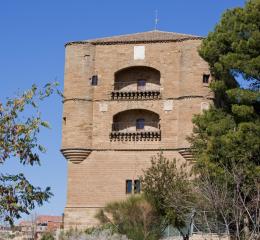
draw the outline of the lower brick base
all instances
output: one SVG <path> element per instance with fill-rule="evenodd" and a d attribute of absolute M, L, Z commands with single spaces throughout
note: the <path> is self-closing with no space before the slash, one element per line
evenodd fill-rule
<path fill-rule="evenodd" d="M 99 208 L 76 207 L 66 207 L 64 211 L 64 227 L 65 231 L 71 229 L 75 229 L 84 230 L 87 228 L 98 225 L 99 222 L 98 221 L 95 217 L 96 214 L 99 209 Z"/>
<path fill-rule="evenodd" d="M 160 150 L 143 151 L 116 151 L 110 150 L 108 151 L 92 151 L 88 158 L 79 163 L 68 161 L 68 185 L 67 204 L 64 213 L 65 229 L 73 228 L 84 229 L 97 225 L 98 221 L 95 217 L 98 210 L 110 202 L 121 201 L 132 195 L 126 193 L 126 181 L 129 180 L 133 183 L 142 175 L 144 170 L 150 166 L 152 158 L 157 156 L 160 152 Z M 179 166 L 186 161 L 180 153 L 178 149 L 163 151 L 163 156 L 169 159 L 176 159 L 178 167 Z M 133 184 L 132 187 L 132 194 L 134 194 L 133 189 Z"/>

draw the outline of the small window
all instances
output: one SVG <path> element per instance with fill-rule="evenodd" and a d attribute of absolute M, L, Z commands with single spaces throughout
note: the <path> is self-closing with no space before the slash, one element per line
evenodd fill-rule
<path fill-rule="evenodd" d="M 143 130 L 145 126 L 145 120 L 143 119 L 137 119 L 136 122 L 136 130 Z"/>
<path fill-rule="evenodd" d="M 132 180 L 126 180 L 126 194 L 131 194 L 132 192 Z"/>
<path fill-rule="evenodd" d="M 137 82 L 137 90 L 140 91 L 144 91 L 145 89 L 146 84 L 146 80 L 142 79 L 139 79 Z"/>
<path fill-rule="evenodd" d="M 134 180 L 134 193 L 140 193 L 141 189 L 141 185 L 140 180 Z"/>
<path fill-rule="evenodd" d="M 97 86 L 98 84 L 98 76 L 97 75 L 93 75 L 91 79 L 91 85 L 93 86 Z"/>
<path fill-rule="evenodd" d="M 208 74 L 203 74 L 203 83 L 207 84 L 208 82 L 209 84 L 209 79 L 210 75 Z"/>

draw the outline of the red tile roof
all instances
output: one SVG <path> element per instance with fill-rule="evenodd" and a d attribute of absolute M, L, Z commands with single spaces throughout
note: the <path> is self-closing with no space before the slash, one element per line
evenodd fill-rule
<path fill-rule="evenodd" d="M 44 215 L 40 215 L 36 217 L 36 220 L 37 224 L 40 223 L 57 222 L 60 223 L 62 222 L 62 216 L 58 216 Z M 25 221 L 24 220 L 19 223 L 19 226 L 29 226 L 31 225 L 33 221 L 32 220 L 30 221 L 31 220 Z"/>
<path fill-rule="evenodd" d="M 32 222 L 30 221 L 21 221 L 19 224 L 19 226 L 31 226 Z"/>
<path fill-rule="evenodd" d="M 66 43 L 66 45 L 74 44 L 78 44 L 91 43 L 95 45 L 114 44 L 137 43 L 146 42 L 162 42 L 181 41 L 197 39 L 203 39 L 203 37 L 199 36 L 186 34 L 171 32 L 162 31 L 154 30 L 155 31 L 150 31 L 131 34 L 121 35 L 109 37 L 95 39 L 83 41 Z"/>
<path fill-rule="evenodd" d="M 37 223 L 46 222 L 62 222 L 62 217 L 60 216 L 42 215 L 38 215 L 36 219 Z"/>

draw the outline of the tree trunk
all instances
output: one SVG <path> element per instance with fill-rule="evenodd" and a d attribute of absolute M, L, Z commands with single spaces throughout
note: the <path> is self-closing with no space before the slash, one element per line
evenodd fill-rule
<path fill-rule="evenodd" d="M 247 215 L 246 215 L 243 220 L 244 225 L 243 229 L 244 235 L 244 239 L 249 239 L 250 235 L 249 223 L 249 219 Z"/>

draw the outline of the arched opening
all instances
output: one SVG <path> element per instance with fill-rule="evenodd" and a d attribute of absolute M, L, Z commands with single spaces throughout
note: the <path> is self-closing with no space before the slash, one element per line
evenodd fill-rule
<path fill-rule="evenodd" d="M 144 66 L 134 66 L 132 67 L 124 68 L 115 73 L 114 90 L 112 94 L 112 98 L 133 97 L 131 98 L 140 97 L 144 98 L 149 97 L 158 97 L 160 93 L 160 72 L 156 69 L 150 67 Z M 149 92 L 151 94 L 145 94 Z"/>
<path fill-rule="evenodd" d="M 133 66 L 135 67 L 131 67 L 120 70 L 117 72 L 115 74 L 114 90 L 123 91 L 128 91 L 149 90 L 159 90 L 160 86 L 160 72 L 156 69 L 150 67 L 144 66 Z M 141 86 L 144 88 L 137 88 Z"/>
<path fill-rule="evenodd" d="M 111 132 L 111 138 L 124 137 L 130 137 L 133 141 L 133 136 L 135 141 L 137 136 L 138 139 L 147 138 L 145 139 L 156 138 L 160 138 L 160 118 L 158 114 L 152 111 L 144 109 L 134 109 L 132 110 L 128 110 L 117 113 L 113 118 L 113 122 Z"/>

